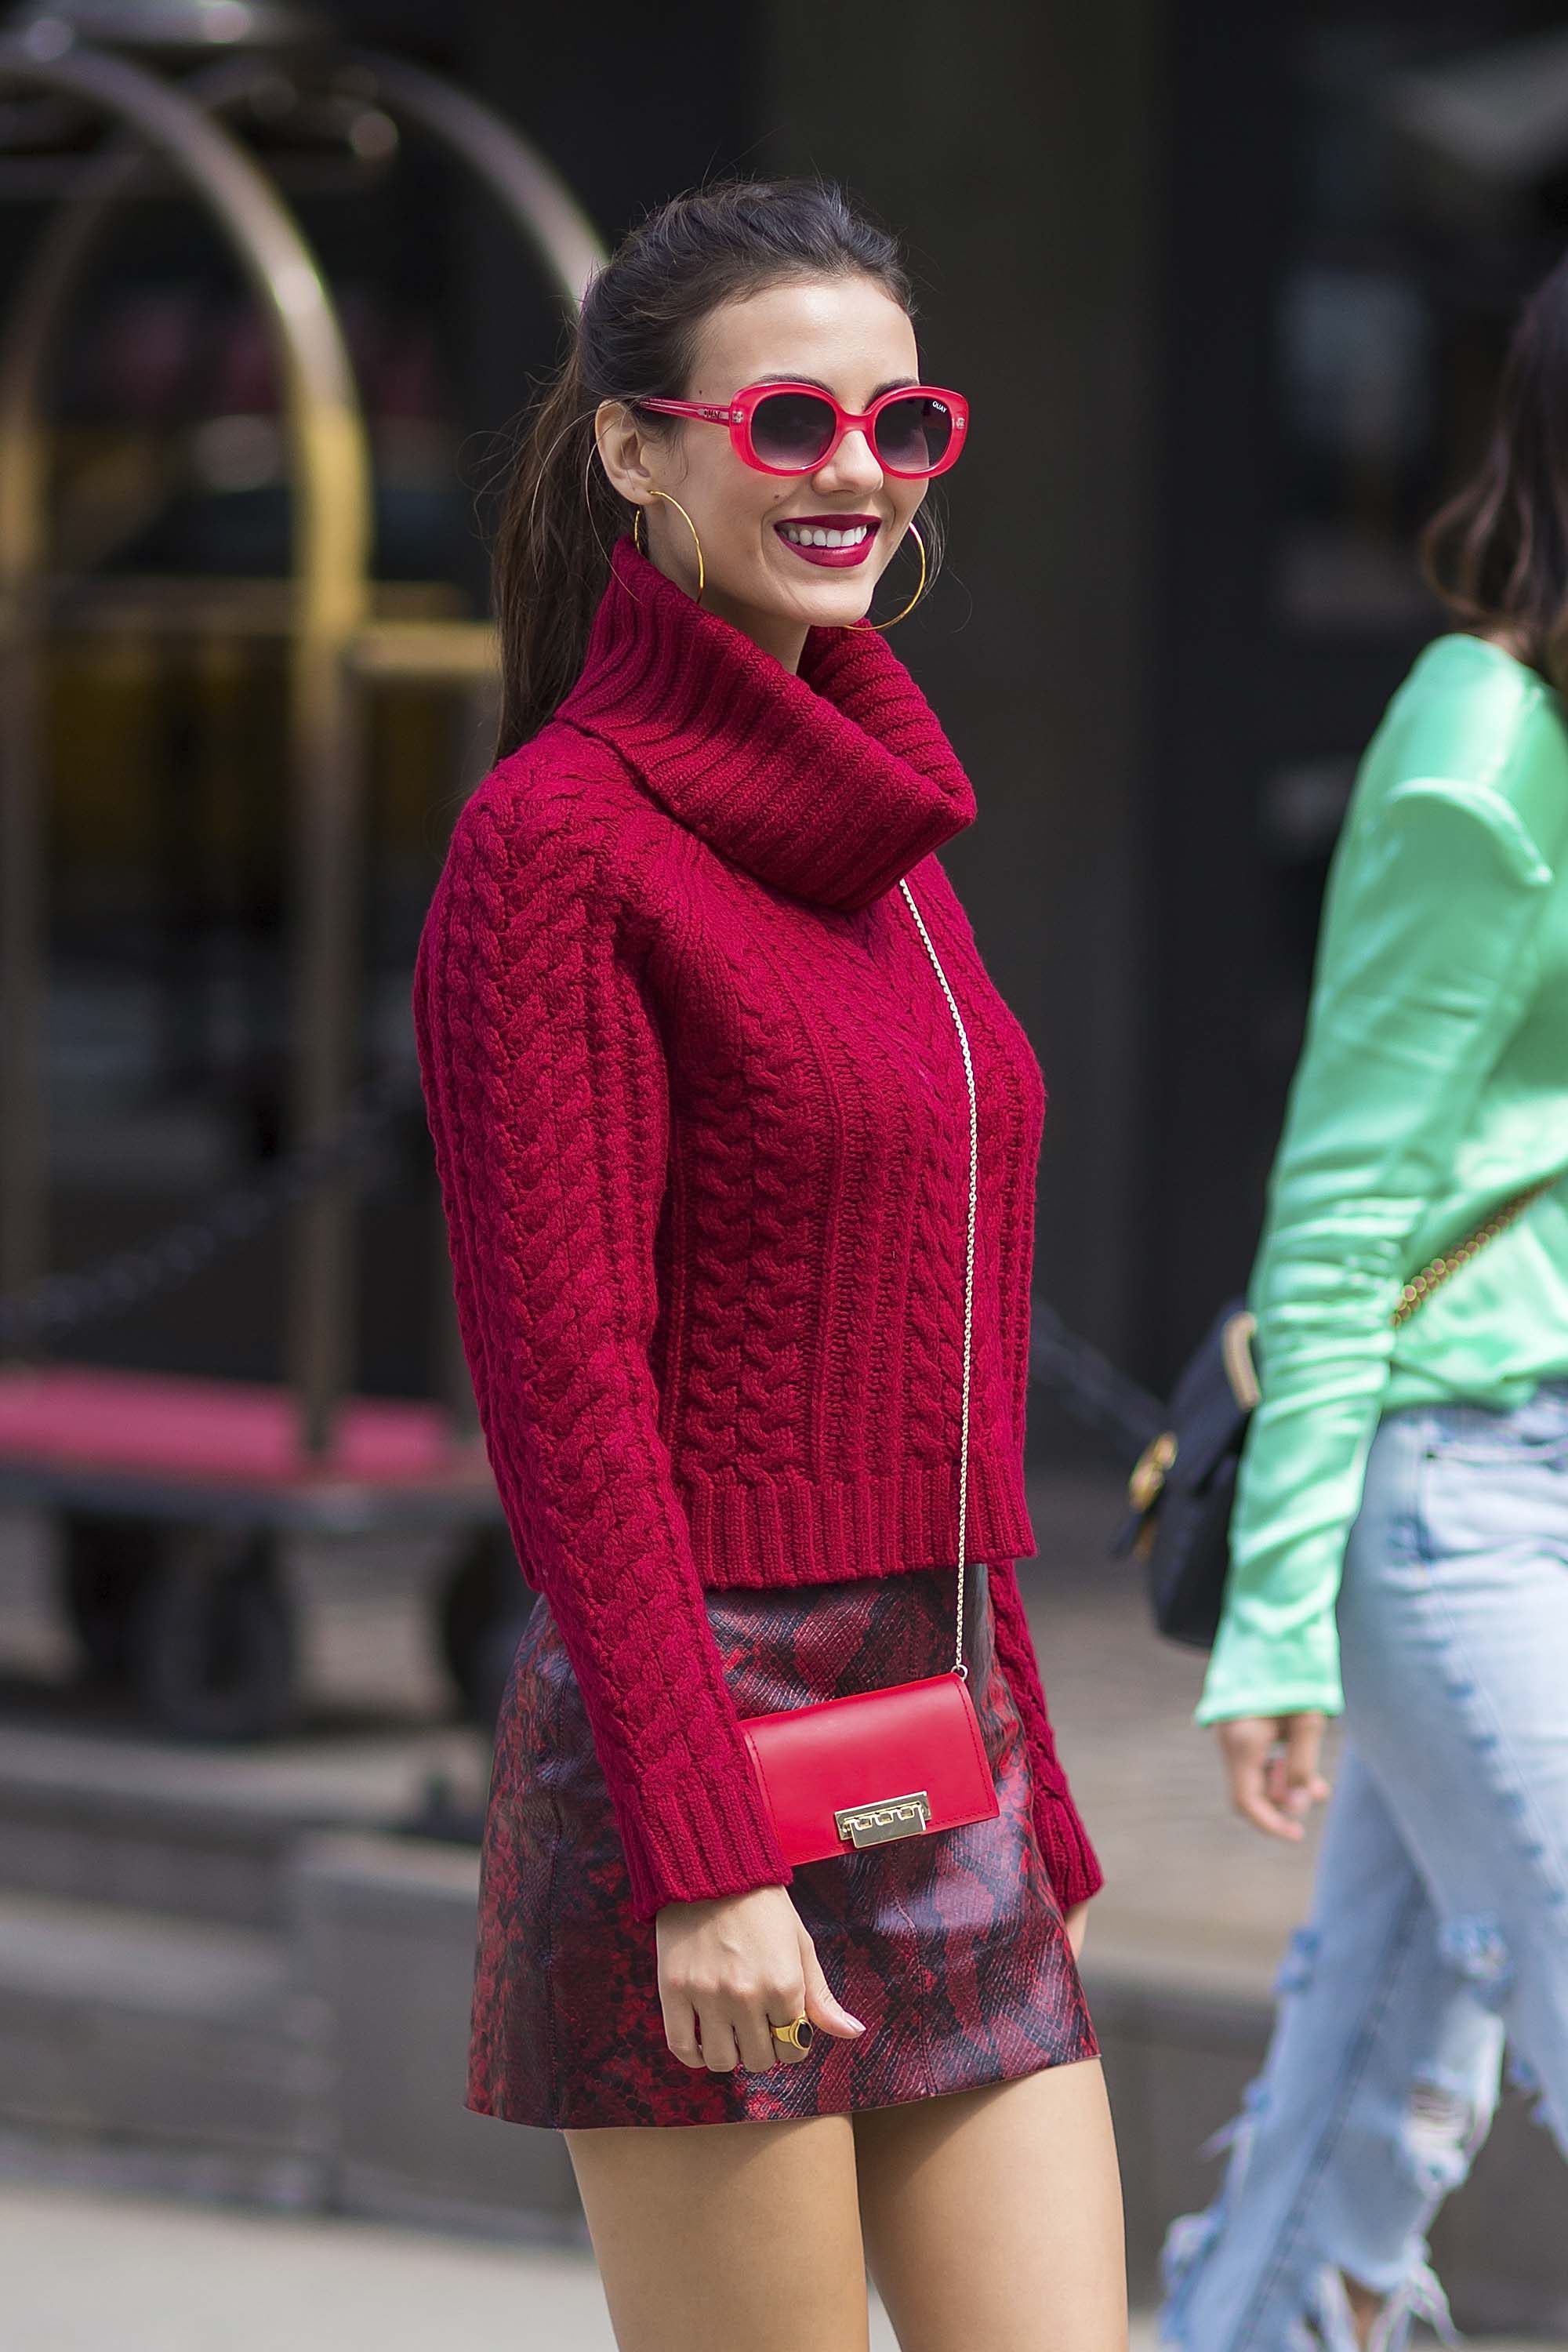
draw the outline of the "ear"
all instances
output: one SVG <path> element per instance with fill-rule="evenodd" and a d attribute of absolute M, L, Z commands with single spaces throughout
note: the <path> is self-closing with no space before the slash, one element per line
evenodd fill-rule
<path fill-rule="evenodd" d="M 600 403 L 595 416 L 595 441 L 605 471 L 614 488 L 632 504 L 647 506 L 657 486 L 647 460 L 653 452 L 654 437 L 626 402 L 609 400 Z"/>

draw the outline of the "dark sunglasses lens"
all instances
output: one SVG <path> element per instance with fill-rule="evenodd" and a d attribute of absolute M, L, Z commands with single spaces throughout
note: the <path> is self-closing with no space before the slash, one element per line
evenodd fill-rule
<path fill-rule="evenodd" d="M 813 394 L 787 392 L 770 395 L 758 403 L 752 414 L 751 438 L 757 455 L 768 465 L 805 470 L 820 461 L 832 441 L 836 419 L 828 402 Z"/>
<path fill-rule="evenodd" d="M 941 464 L 949 450 L 952 436 L 952 415 L 945 403 L 922 395 L 891 401 L 878 413 L 875 428 L 877 454 L 885 467 L 905 472 L 930 472 Z"/>

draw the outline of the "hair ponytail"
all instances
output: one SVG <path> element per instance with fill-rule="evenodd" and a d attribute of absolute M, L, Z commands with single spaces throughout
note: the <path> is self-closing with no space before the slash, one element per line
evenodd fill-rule
<path fill-rule="evenodd" d="M 575 327 L 568 356 L 531 414 L 512 470 L 492 552 L 492 580 L 500 643 L 502 691 L 496 756 L 502 757 L 538 731 L 563 700 L 581 667 L 593 615 L 609 577 L 609 546 L 624 527 L 625 509 L 598 461 L 595 432 L 595 402 L 584 385 L 581 330 Z"/>
<path fill-rule="evenodd" d="M 581 670 L 594 614 L 608 581 L 610 546 L 630 525 L 633 511 L 611 486 L 597 455 L 594 416 L 601 401 L 684 395 L 701 325 L 717 306 L 792 278 L 867 275 L 913 316 L 912 288 L 894 238 L 858 212 L 837 185 L 813 181 L 732 182 L 674 198 L 631 232 L 591 284 L 564 362 L 530 415 L 508 481 L 491 560 L 503 672 L 498 759 L 529 740 L 552 717 Z"/>

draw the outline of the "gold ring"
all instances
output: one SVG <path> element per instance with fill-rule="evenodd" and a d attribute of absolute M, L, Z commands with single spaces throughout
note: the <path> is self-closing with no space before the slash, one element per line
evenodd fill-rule
<path fill-rule="evenodd" d="M 811 2047 L 816 2031 L 804 2011 L 785 2026 L 772 2026 L 771 2031 L 774 2040 L 804 2054 Z"/>

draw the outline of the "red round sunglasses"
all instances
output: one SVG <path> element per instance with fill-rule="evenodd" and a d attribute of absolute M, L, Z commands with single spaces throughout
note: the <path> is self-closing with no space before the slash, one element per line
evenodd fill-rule
<path fill-rule="evenodd" d="M 830 393 L 806 383 L 772 382 L 742 388 L 724 405 L 660 398 L 641 399 L 633 404 L 657 413 L 727 425 L 735 452 L 751 467 L 772 475 L 793 476 L 814 472 L 828 462 L 848 432 L 863 432 L 885 473 L 904 478 L 928 478 L 949 470 L 961 453 L 970 419 L 967 400 L 951 390 L 921 384 L 900 387 L 881 394 L 864 414 L 846 410 Z"/>

